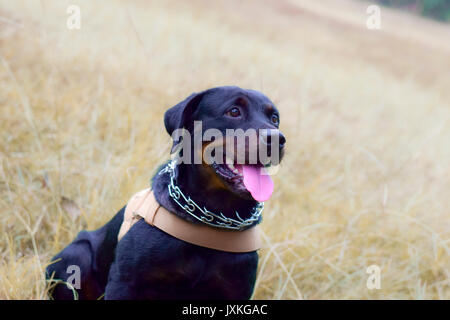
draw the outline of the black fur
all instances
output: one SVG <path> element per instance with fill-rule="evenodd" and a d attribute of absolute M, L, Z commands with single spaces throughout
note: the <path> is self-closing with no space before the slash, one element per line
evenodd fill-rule
<path fill-rule="evenodd" d="M 173 237 L 141 220 L 135 224 L 117 244 L 117 235 L 123 220 L 125 206 L 104 226 L 97 230 L 80 232 L 76 239 L 52 259 L 53 263 L 46 270 L 47 279 L 51 278 L 66 281 L 71 274 L 66 272 L 69 265 L 78 265 L 81 270 L 81 288 L 76 291 L 80 299 L 97 299 L 104 295 L 105 299 L 250 299 L 254 288 L 258 258 L 257 252 L 243 253 L 228 253 L 193 245 Z M 271 105 L 270 112 L 277 112 L 271 101 L 261 93 L 236 87 L 218 87 L 192 95 L 166 112 L 164 122 L 169 135 L 177 128 L 184 128 L 192 132 L 194 120 L 202 120 L 204 130 L 215 127 L 224 132 L 226 128 L 274 128 L 279 127 L 270 122 L 270 115 L 267 106 Z M 244 219 L 257 202 L 251 198 L 246 198 L 227 189 L 211 186 L 210 178 L 201 165 L 180 164 L 177 168 L 177 183 L 183 191 L 198 203 L 213 211 L 219 211 L 229 216 L 237 209 Z M 180 210 L 169 196 L 167 190 L 168 174 L 159 174 L 160 166 L 152 179 L 152 188 L 159 203 L 168 210 L 193 223 L 200 223 Z M 53 299 L 73 299 L 73 292 L 60 282 L 50 293 Z M 242 108 L 246 108 L 245 115 L 240 121 L 224 116 L 224 111 L 236 104 L 243 104 Z M 175 147 L 180 141 L 173 141 Z"/>

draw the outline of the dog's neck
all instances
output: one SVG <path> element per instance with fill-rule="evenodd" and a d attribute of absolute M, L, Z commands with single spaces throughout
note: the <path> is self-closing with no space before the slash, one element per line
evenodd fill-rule
<path fill-rule="evenodd" d="M 213 186 L 204 172 L 201 165 L 187 164 L 179 164 L 176 169 L 176 182 L 178 186 L 186 196 L 188 196 L 197 203 L 200 207 L 204 207 L 210 211 L 215 212 L 221 212 L 226 218 L 234 218 L 236 210 L 243 219 L 249 218 L 253 209 L 257 205 L 257 201 L 244 199 L 235 194 L 227 189 L 217 188 Z M 169 174 L 158 174 L 161 170 L 167 164 L 163 164 L 152 178 L 152 188 L 154 192 L 156 200 L 164 207 L 178 216 L 186 220 L 196 223 L 201 223 L 180 208 L 169 195 L 168 186 L 170 182 L 170 178 Z M 247 227 L 247 229 L 259 223 L 260 220 Z"/>

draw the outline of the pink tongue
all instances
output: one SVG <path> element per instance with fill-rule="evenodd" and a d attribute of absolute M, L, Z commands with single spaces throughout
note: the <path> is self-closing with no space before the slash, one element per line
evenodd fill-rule
<path fill-rule="evenodd" d="M 262 202 L 267 201 L 271 196 L 273 192 L 274 186 L 273 182 L 269 175 L 266 173 L 262 167 L 255 166 L 249 165 L 243 165 L 238 167 L 239 171 L 241 171 L 244 177 L 243 181 L 245 186 L 255 200 Z"/>

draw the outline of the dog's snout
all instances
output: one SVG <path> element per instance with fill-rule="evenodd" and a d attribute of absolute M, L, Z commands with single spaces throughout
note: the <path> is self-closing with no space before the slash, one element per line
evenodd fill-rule
<path fill-rule="evenodd" d="M 286 140 L 285 136 L 279 131 L 279 138 L 280 148 L 283 148 L 285 146 Z"/>
<path fill-rule="evenodd" d="M 280 130 L 262 130 L 262 131 L 259 136 L 260 142 L 268 146 L 272 146 L 272 143 L 278 143 L 280 149 L 284 147 L 286 140 L 285 136 L 282 134 Z"/>

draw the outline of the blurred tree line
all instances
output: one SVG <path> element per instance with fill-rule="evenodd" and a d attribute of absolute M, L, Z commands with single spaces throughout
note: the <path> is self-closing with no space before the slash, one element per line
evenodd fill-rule
<path fill-rule="evenodd" d="M 374 0 L 380 4 L 394 7 L 408 10 L 422 15 L 446 22 L 450 22 L 450 0 Z"/>

